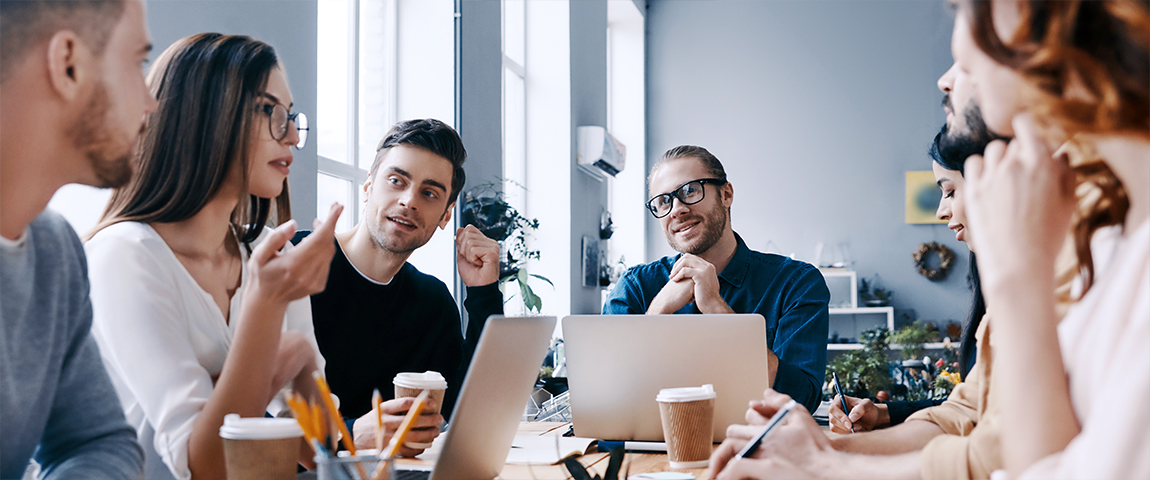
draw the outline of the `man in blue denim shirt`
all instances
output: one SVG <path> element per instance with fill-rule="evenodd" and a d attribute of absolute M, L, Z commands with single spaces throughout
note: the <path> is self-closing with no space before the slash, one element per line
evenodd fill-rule
<path fill-rule="evenodd" d="M 730 207 L 733 202 L 733 189 L 720 162 L 703 147 L 681 146 L 668 150 L 653 168 L 648 181 L 649 191 L 658 193 L 646 205 L 658 220 L 670 246 L 681 253 L 629 269 L 611 293 L 602 314 L 688 314 L 757 313 L 765 317 L 769 372 L 775 372 L 773 389 L 789 395 L 813 412 L 819 404 L 826 365 L 829 291 L 819 271 L 809 264 L 782 256 L 751 251 L 730 225 Z"/>

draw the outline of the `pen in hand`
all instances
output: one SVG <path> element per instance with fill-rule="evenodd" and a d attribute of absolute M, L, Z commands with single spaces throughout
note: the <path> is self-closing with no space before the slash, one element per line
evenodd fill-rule
<path fill-rule="evenodd" d="M 793 400 L 791 400 L 775 413 L 767 424 L 759 434 L 738 453 L 737 458 L 746 458 L 754 454 L 767 436 L 798 403 Z"/>
<path fill-rule="evenodd" d="M 847 421 L 850 421 L 849 416 L 850 411 L 845 400 L 845 396 L 842 391 L 840 383 L 835 372 L 832 372 L 833 386 L 837 395 L 840 399 L 841 404 L 844 414 L 847 415 Z M 850 427 L 850 432 L 854 434 L 853 421 Z"/>

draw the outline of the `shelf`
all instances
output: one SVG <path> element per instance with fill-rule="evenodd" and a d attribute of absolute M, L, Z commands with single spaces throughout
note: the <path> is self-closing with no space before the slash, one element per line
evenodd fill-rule
<path fill-rule="evenodd" d="M 862 349 L 862 344 L 858 343 L 827 343 L 827 351 L 836 351 L 855 350 Z M 940 350 L 944 348 L 944 342 L 933 342 L 931 343 L 925 343 L 924 348 L 928 350 Z M 895 350 L 901 350 L 903 349 L 902 345 L 896 344 L 890 344 L 888 349 Z M 960 347 L 960 343 L 956 342 L 952 342 L 952 344 L 956 349 Z"/>
<path fill-rule="evenodd" d="M 834 315 L 838 314 L 842 315 L 849 314 L 873 314 L 884 313 L 893 314 L 894 310 L 892 306 L 885 306 L 881 307 L 866 307 L 844 308 L 829 308 L 828 313 Z"/>

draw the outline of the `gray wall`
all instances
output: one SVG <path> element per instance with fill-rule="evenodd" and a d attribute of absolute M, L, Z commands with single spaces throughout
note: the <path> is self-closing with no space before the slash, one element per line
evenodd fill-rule
<path fill-rule="evenodd" d="M 272 45 L 285 66 L 295 105 L 293 111 L 304 112 L 311 119 L 315 119 L 317 83 L 317 0 L 253 0 L 235 1 L 213 0 L 151 0 L 146 3 L 148 23 L 154 47 L 152 59 L 178 39 L 195 33 L 212 32 L 247 35 Z M 316 214 L 316 179 L 318 170 L 316 148 L 313 134 L 302 151 L 295 151 L 289 179 L 293 216 L 300 225 L 309 229 Z"/>
<path fill-rule="evenodd" d="M 917 311 L 917 318 L 939 321 L 964 319 L 968 303 L 966 248 L 942 225 L 909 225 L 904 223 L 904 171 L 931 169 L 925 151 L 944 119 L 935 80 L 951 65 L 949 44 L 952 18 L 943 1 L 651 1 L 647 10 L 648 168 L 664 150 L 679 144 L 702 144 L 723 161 L 735 188 L 732 224 L 753 249 L 764 250 L 770 240 L 784 253 L 813 263 L 815 244 L 849 242 L 860 277 L 878 273 L 895 294 L 894 303 L 899 312 Z M 952 248 L 960 259 L 946 280 L 934 283 L 915 273 L 911 254 L 920 242 L 938 241 Z M 656 222 L 648 220 L 648 261 L 671 253 Z"/>
<path fill-rule="evenodd" d="M 456 72 L 458 130 L 469 155 L 466 164 L 467 180 L 463 192 L 474 186 L 491 182 L 501 188 L 503 163 L 502 156 L 502 35 L 500 2 L 485 0 L 464 0 L 457 4 L 460 16 L 458 52 L 461 72 Z M 456 274 L 456 296 L 464 331 L 470 320 L 463 303 L 466 296 L 466 288 Z M 456 227 L 460 226 L 459 203 L 453 221 Z"/>
<path fill-rule="evenodd" d="M 607 183 L 594 179 L 576 166 L 577 142 L 576 127 L 588 125 L 607 126 L 607 31 L 608 17 L 606 0 L 578 0 L 570 2 L 571 138 L 571 158 L 568 162 L 571 173 L 571 247 L 571 297 L 570 310 L 572 314 L 592 314 L 601 312 L 601 287 L 582 287 L 582 236 L 589 236 L 597 241 L 601 211 L 608 207 Z"/>

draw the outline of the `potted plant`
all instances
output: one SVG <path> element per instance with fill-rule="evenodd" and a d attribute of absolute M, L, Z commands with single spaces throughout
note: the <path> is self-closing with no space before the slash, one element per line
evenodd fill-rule
<path fill-rule="evenodd" d="M 860 339 L 864 345 L 862 349 L 844 352 L 833 359 L 826 370 L 826 381 L 830 383 L 832 371 L 838 373 L 844 385 L 845 394 L 864 398 L 888 390 L 892 383 L 887 353 L 890 331 L 881 326 L 860 332 Z"/>
<path fill-rule="evenodd" d="M 890 305 L 894 293 L 889 289 L 885 288 L 878 274 L 875 274 L 869 282 L 865 278 L 859 280 L 859 296 L 865 305 L 872 307 L 886 306 Z"/>
<path fill-rule="evenodd" d="M 543 281 L 554 287 L 553 283 L 545 277 L 527 272 L 527 261 L 540 258 L 540 250 L 530 250 L 527 244 L 527 236 L 539 228 L 539 220 L 525 217 L 507 202 L 503 192 L 497 188 L 497 183 L 490 182 L 477 186 L 463 193 L 460 217 L 463 225 L 473 225 L 489 238 L 499 241 L 502 245 L 503 255 L 500 262 L 499 286 L 502 292 L 508 283 L 513 282 L 518 284 L 520 297 L 526 310 L 540 312 L 542 301 L 529 284 L 528 279 L 533 277 Z"/>

